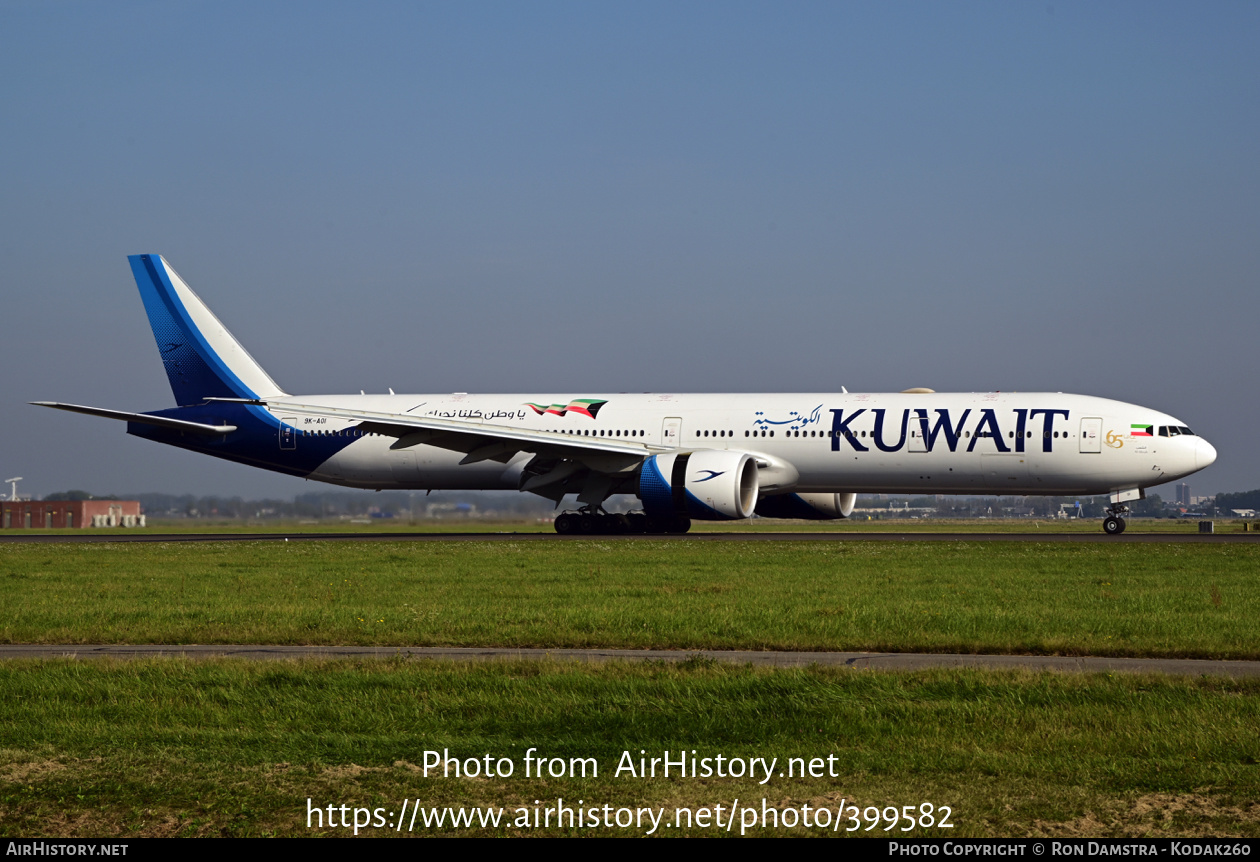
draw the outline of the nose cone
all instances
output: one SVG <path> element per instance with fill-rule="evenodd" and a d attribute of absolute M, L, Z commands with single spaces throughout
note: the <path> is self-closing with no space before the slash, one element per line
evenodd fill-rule
<path fill-rule="evenodd" d="M 1214 463 L 1217 457 L 1216 449 L 1202 437 L 1195 437 L 1195 443 L 1196 445 L 1195 452 L 1196 470 L 1204 469 Z"/>

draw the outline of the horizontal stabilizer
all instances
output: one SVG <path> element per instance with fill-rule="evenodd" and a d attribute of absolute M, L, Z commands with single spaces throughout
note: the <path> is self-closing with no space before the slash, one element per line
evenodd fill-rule
<path fill-rule="evenodd" d="M 237 425 L 212 425 L 165 417 L 53 402 L 29 402 L 35 405 L 135 423 L 144 424 L 192 433 L 208 435 L 224 435 L 237 430 Z"/>

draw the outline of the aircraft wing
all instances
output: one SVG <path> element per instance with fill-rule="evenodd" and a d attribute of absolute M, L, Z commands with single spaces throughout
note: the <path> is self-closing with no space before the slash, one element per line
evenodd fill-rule
<path fill-rule="evenodd" d="M 651 455 L 671 451 L 673 449 L 631 440 L 575 436 L 553 431 L 534 430 L 458 419 L 413 416 L 408 414 L 358 410 L 299 403 L 287 400 L 209 399 L 264 406 L 274 413 L 324 417 L 359 423 L 363 430 L 399 438 L 391 448 L 408 448 L 415 445 L 429 445 L 467 453 L 460 463 L 467 464 L 488 460 L 507 462 L 521 451 L 580 462 L 589 469 L 603 473 L 619 472 L 634 466 Z"/>

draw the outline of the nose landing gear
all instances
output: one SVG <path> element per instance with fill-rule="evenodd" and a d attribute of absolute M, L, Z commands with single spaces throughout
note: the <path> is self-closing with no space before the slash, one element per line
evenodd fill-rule
<path fill-rule="evenodd" d="M 1126 523 L 1122 515 L 1129 513 L 1129 508 L 1122 504 L 1114 504 L 1105 510 L 1109 515 L 1103 522 L 1103 529 L 1106 534 L 1111 535 L 1120 535 L 1125 531 Z"/>

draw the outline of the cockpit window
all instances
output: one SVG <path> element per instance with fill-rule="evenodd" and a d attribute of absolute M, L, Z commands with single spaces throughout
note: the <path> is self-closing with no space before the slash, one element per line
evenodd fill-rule
<path fill-rule="evenodd" d="M 1193 431 L 1187 427 L 1183 426 L 1178 426 L 1179 430 L 1182 435 L 1195 436 Z"/>
<path fill-rule="evenodd" d="M 1158 436 L 1165 437 L 1173 437 L 1182 435 L 1195 436 L 1193 432 L 1188 427 L 1182 426 L 1158 426 Z"/>

